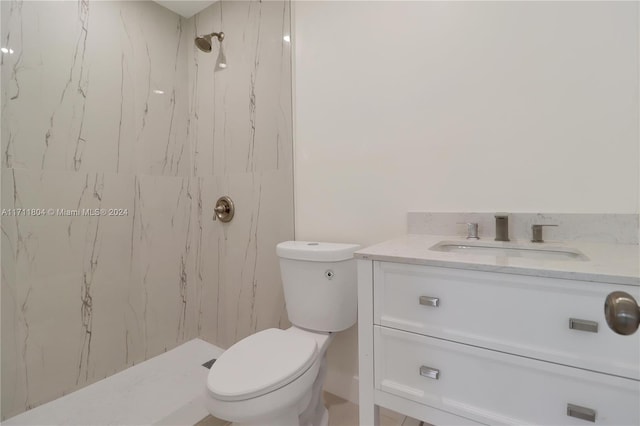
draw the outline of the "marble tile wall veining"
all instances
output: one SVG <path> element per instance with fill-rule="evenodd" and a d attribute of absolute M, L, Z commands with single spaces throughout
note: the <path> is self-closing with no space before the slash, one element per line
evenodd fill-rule
<path fill-rule="evenodd" d="M 96 209 L 115 206 L 130 213 L 125 216 L 6 216 L 2 218 L 3 242 L 3 272 L 9 266 L 10 276 L 3 274 L 3 328 L 2 342 L 3 414 L 26 409 L 98 380 L 195 337 L 195 310 L 186 303 L 193 303 L 186 279 L 190 265 L 184 244 L 188 244 L 190 201 L 184 193 L 188 178 L 155 177 L 105 173 L 47 172 L 22 169 L 2 169 L 3 198 L 12 193 L 15 207 L 35 205 L 68 209 Z"/>
<path fill-rule="evenodd" d="M 235 174 L 224 178 L 214 177 L 198 179 L 200 193 L 219 193 L 230 194 L 237 207 L 233 221 L 223 226 L 211 220 L 211 213 L 215 199 L 203 204 L 202 233 L 194 238 L 197 254 L 196 261 L 197 298 L 199 315 L 197 325 L 201 337 L 223 347 L 227 347 L 258 330 L 273 327 L 284 327 L 288 325 L 275 246 L 278 242 L 292 238 L 293 209 L 287 207 L 291 206 L 290 172 L 271 171 L 254 174 Z"/>
<path fill-rule="evenodd" d="M 550 213 L 511 213 L 509 219 L 509 231 L 512 239 L 531 239 L 532 235 L 531 226 L 535 224 L 554 224 L 559 226 L 544 229 L 545 240 L 554 241 L 581 241 L 626 244 L 638 244 L 640 228 L 640 217 L 636 214 L 572 214 Z M 479 224 L 479 234 L 481 238 L 495 239 L 495 213 L 452 213 L 408 212 L 408 234 L 453 235 L 466 235 L 466 228 L 463 223 L 472 222 Z"/>
<path fill-rule="evenodd" d="M 186 45 L 191 43 L 184 29 L 185 22 L 173 13 L 143 1 L 104 2 L 80 0 L 76 2 L 56 1 L 29 2 L 13 1 L 2 3 L 3 45 L 9 46 L 15 53 L 2 55 L 3 117 L 2 151 L 4 167 L 50 170 L 122 172 L 188 176 L 190 160 L 187 137 L 187 110 Z"/>
<path fill-rule="evenodd" d="M 219 45 L 214 42 L 213 53 L 202 53 L 194 47 L 189 51 L 190 113 L 189 138 L 191 143 L 197 202 L 194 248 L 198 301 L 198 331 L 203 338 L 225 348 L 256 331 L 272 327 L 284 327 L 288 325 L 275 247 L 278 242 L 293 239 L 293 199 L 290 46 L 283 38 L 290 33 L 290 1 L 221 1 L 194 16 L 190 22 L 191 37 L 216 31 L 225 31 L 223 43 L 228 64 L 226 70 L 214 71 Z M 236 214 L 232 222 L 223 224 L 211 220 L 215 200 L 221 195 L 230 195 L 236 206 Z"/>
<path fill-rule="evenodd" d="M 2 208 L 56 209 L 55 215 L 2 215 L 2 415 L 4 419 L 96 381 L 198 336 L 224 348 L 259 329 L 288 325 L 274 245 L 293 236 L 293 208 L 290 47 L 283 39 L 290 29 L 289 2 L 234 1 L 217 3 L 187 21 L 150 1 L 2 1 L 2 45 L 14 51 L 2 55 Z M 196 34 L 223 30 L 226 34 L 224 46 L 230 67 L 214 73 L 218 47 L 208 55 L 197 50 L 192 42 Z M 216 198 L 229 194 L 236 202 L 236 218 L 226 225 L 211 219 Z M 67 215 L 57 210 L 122 209 L 119 216 Z"/>
<path fill-rule="evenodd" d="M 193 36 L 218 31 L 225 31 L 224 47 L 229 67 L 222 71 L 214 72 L 219 45 L 214 40 L 214 51 L 206 55 L 193 47 L 190 58 L 191 132 L 193 146 L 195 175 L 202 176 L 292 169 L 291 113 L 291 61 L 290 44 L 282 38 L 290 33 L 290 3 L 286 1 L 223 1 L 215 4 L 193 17 Z"/>

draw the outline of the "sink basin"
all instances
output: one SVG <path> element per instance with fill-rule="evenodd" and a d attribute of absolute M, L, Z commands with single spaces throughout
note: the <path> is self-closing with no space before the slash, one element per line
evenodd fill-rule
<path fill-rule="evenodd" d="M 528 246 L 510 245 L 499 245 L 490 243 L 470 242 L 441 241 L 429 249 L 431 250 L 444 252 L 503 257 L 525 258 L 541 260 L 584 261 L 589 259 L 583 254 L 577 250 L 569 248 L 556 247 L 540 248 Z"/>

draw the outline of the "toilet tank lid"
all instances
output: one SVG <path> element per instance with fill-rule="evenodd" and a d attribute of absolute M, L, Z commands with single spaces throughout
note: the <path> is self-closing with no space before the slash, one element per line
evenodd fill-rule
<path fill-rule="evenodd" d="M 353 258 L 353 253 L 361 247 L 356 244 L 333 243 L 304 241 L 287 241 L 278 244 L 276 248 L 277 255 L 282 258 L 297 260 L 301 260 L 323 262 L 328 262 L 348 260 Z"/>

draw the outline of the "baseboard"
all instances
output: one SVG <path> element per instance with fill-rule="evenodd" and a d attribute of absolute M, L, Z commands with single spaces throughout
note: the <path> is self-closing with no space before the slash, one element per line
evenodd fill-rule
<path fill-rule="evenodd" d="M 358 397 L 359 381 L 357 376 L 351 376 L 339 373 L 328 368 L 325 380 L 324 390 L 349 401 L 355 404 L 358 404 Z"/>

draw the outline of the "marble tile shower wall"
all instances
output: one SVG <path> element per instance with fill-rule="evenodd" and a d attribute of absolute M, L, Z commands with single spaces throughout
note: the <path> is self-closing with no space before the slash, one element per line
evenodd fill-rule
<path fill-rule="evenodd" d="M 290 44 L 282 39 L 290 33 L 290 2 L 229 1 L 216 3 L 195 16 L 190 22 L 191 36 L 220 30 L 225 32 L 224 47 L 229 67 L 223 71 L 214 72 L 218 46 L 210 55 L 193 48 L 189 50 L 190 114 L 189 136 L 192 149 L 194 185 L 197 199 L 196 232 L 194 247 L 199 312 L 197 328 L 203 338 L 225 348 L 257 330 L 288 325 L 275 247 L 278 242 L 293 238 L 293 165 Z M 231 196 L 237 206 L 236 217 L 226 227 L 210 220 L 215 198 L 212 194 Z"/>
<path fill-rule="evenodd" d="M 293 165 L 290 44 L 282 39 L 290 33 L 290 1 L 225 1 L 216 3 L 195 16 L 190 22 L 191 36 L 218 31 L 225 31 L 224 47 L 229 67 L 223 71 L 214 72 L 217 55 L 217 43 L 213 53 L 205 54 L 192 47 L 188 53 L 190 92 L 189 134 L 192 150 L 194 184 L 197 202 L 196 235 L 193 244 L 196 272 L 196 291 L 199 302 L 197 330 L 202 337 L 224 348 L 260 329 L 288 326 L 275 246 L 279 242 L 293 238 Z M 211 214 L 217 195 L 230 194 L 237 207 L 236 216 L 226 227 L 212 221 Z"/>
<path fill-rule="evenodd" d="M 149 1 L 106 2 L 81 0 L 77 2 L 2 2 L 2 44 L 14 52 L 2 55 L 2 208 L 67 209 L 122 209 L 128 212 L 120 216 L 25 215 L 2 216 L 2 419 L 96 381 L 199 335 L 223 348 L 258 329 L 287 325 L 274 246 L 278 241 L 293 238 L 293 202 L 290 77 L 290 51 L 282 36 L 289 31 L 289 2 L 221 2 L 187 21 Z M 224 30 L 229 69 L 214 74 L 216 53 L 202 54 L 192 44 L 196 33 Z M 227 225 L 210 220 L 215 199 L 230 194 L 237 206 L 236 218 Z"/>

